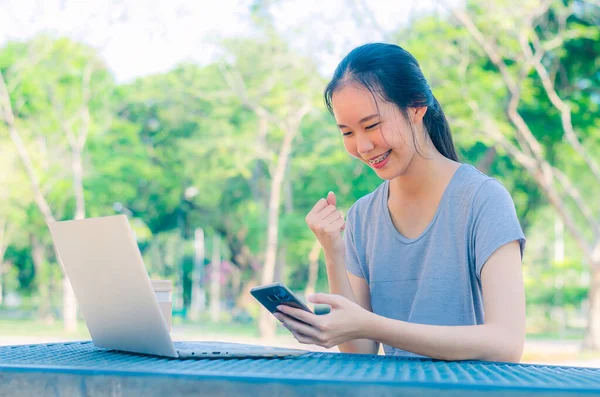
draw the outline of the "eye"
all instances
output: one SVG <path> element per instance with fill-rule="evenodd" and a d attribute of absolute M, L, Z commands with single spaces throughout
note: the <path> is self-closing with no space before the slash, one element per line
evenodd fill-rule
<path fill-rule="evenodd" d="M 350 131 L 348 132 L 343 132 L 342 135 L 344 136 L 348 136 L 352 134 L 352 132 Z"/>
<path fill-rule="evenodd" d="M 380 124 L 382 123 L 380 122 L 378 122 L 376 123 L 366 127 L 365 129 L 368 130 L 372 129 L 379 125 Z"/>

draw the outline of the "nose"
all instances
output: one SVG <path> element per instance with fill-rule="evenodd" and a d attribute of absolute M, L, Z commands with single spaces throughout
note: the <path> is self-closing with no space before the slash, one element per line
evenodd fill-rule
<path fill-rule="evenodd" d="M 360 155 L 364 155 L 370 152 L 374 149 L 374 146 L 369 137 L 365 134 L 357 133 L 357 150 Z"/>

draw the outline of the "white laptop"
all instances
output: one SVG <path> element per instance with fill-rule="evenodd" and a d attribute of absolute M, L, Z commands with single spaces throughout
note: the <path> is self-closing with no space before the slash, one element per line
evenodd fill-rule
<path fill-rule="evenodd" d="M 162 315 L 133 232 L 125 215 L 103 217 L 69 221 L 55 222 L 48 225 L 56 248 L 73 289 L 94 344 L 99 347 L 130 352 L 177 358 L 238 357 L 277 357 L 306 354 L 306 350 L 220 342 L 173 342 L 165 320 Z"/>

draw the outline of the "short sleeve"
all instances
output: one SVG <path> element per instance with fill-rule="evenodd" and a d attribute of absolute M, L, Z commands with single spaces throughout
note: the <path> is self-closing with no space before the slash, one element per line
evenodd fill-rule
<path fill-rule="evenodd" d="M 348 212 L 346 222 L 346 227 L 344 233 L 344 238 L 346 250 L 345 253 L 345 259 L 346 269 L 351 273 L 359 277 L 366 279 L 363 268 L 361 266 L 358 252 L 355 237 L 355 225 L 356 221 L 355 214 L 356 214 L 355 207 L 352 207 Z"/>
<path fill-rule="evenodd" d="M 494 179 L 489 179 L 481 185 L 473 200 L 472 209 L 472 223 L 473 227 L 472 234 L 472 246 L 474 250 L 474 259 L 476 274 L 480 279 L 482 269 L 489 258 L 496 250 L 504 245 L 513 241 L 518 241 L 520 246 L 521 260 L 523 257 L 526 240 L 517 216 L 514 203 L 509 193 L 501 183 Z"/>

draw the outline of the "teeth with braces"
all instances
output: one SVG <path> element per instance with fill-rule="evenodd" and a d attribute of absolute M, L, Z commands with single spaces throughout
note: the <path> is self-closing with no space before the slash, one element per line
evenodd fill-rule
<path fill-rule="evenodd" d="M 371 164 L 375 164 L 380 162 L 384 160 L 391 152 L 389 151 L 385 153 L 372 160 L 369 160 L 369 161 Z"/>

